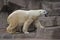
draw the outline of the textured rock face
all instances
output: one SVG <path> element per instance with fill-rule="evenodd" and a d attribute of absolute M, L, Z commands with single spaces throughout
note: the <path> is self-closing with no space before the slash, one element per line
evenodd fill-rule
<path fill-rule="evenodd" d="M 9 6 L 9 10 L 12 9 L 12 10 L 15 10 L 15 9 L 27 9 L 28 11 L 29 9 L 39 9 L 39 8 L 42 8 L 48 10 L 49 13 L 48 13 L 48 16 L 47 17 L 42 17 L 40 18 L 41 24 L 46 27 L 45 29 L 41 29 L 40 32 L 36 33 L 35 32 L 29 35 L 26 36 L 26 35 L 23 34 L 15 34 L 16 35 L 8 34 L 8 33 L 7 34 L 5 30 L 3 30 L 3 28 L 6 28 L 7 27 L 7 22 L 6 19 L 8 15 L 8 13 L 6 14 L 6 13 L 0 13 L 0 38 L 11 39 L 13 38 L 14 39 L 14 38 L 35 38 L 36 39 L 36 36 L 38 34 L 39 38 L 46 40 L 45 39 L 48 39 L 49 40 L 49 39 L 60 39 L 60 0 L 43 0 L 43 2 L 41 2 L 40 0 L 9 0 L 10 3 L 8 3 L 8 6 Z M 3 6 L 3 0 L 0 0 L 0 4 L 1 6 L 0 6 L 0 8 Z M 52 16 L 50 17 L 50 16 Z M 54 16 L 56 16 L 54 17 Z M 49 27 L 47 28 L 47 27 Z M 1 5 L 2 4 L 2 5 Z M 10 12 L 10 11 L 9 11 Z M 48 17 L 49 16 L 49 17 Z M 32 28 L 33 29 L 33 28 Z M 2 30 L 1 29 L 2 29 Z M 3 31 L 2 31 L 3 30 Z M 5 32 L 4 32 L 5 31 Z M 38 37 L 37 38 L 38 38 Z"/>
<path fill-rule="evenodd" d="M 23 8 L 21 9 L 37 9 L 41 8 L 41 1 L 39 0 L 9 0 L 9 2 L 11 2 L 20 6 L 25 7 Z"/>
<path fill-rule="evenodd" d="M 1 9 L 4 4 L 3 0 L 0 0 L 0 11 Z M 2 4 L 2 5 L 1 6 L 1 4 Z"/>
<path fill-rule="evenodd" d="M 60 10 L 59 12 L 60 8 L 60 4 L 59 6 L 60 2 L 46 2 L 48 1 L 42 3 L 42 8 L 47 10 L 48 12 L 48 16 L 56 16 L 60 15 Z"/>

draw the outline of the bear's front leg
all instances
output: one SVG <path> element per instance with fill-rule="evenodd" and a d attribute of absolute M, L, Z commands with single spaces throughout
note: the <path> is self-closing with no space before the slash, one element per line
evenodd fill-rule
<path fill-rule="evenodd" d="M 44 28 L 44 26 L 42 26 L 39 20 L 35 20 L 35 22 L 34 23 L 37 28 Z"/>
<path fill-rule="evenodd" d="M 36 32 L 37 30 L 36 35 L 36 37 L 39 38 L 40 34 L 41 27 L 43 30 L 44 26 L 42 26 L 39 20 L 36 20 L 34 24 L 35 24 L 36 29 L 37 28 Z"/>
<path fill-rule="evenodd" d="M 32 17 L 31 19 L 30 17 L 24 24 L 23 28 L 23 32 L 26 34 L 30 33 L 28 32 L 28 28 L 33 21 Z"/>

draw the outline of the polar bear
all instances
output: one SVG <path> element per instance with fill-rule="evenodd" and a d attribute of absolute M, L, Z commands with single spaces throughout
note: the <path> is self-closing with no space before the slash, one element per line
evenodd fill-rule
<path fill-rule="evenodd" d="M 23 24 L 23 32 L 26 33 L 24 34 L 29 33 L 28 30 L 29 25 L 30 25 L 34 20 L 37 28 L 41 27 L 42 29 L 43 27 L 38 20 L 37 20 L 40 15 L 42 14 L 42 15 L 47 13 L 47 11 L 42 9 L 38 10 L 27 10 L 29 11 L 25 10 L 17 10 L 13 12 L 8 16 L 7 21 L 9 25 L 7 28 L 7 32 L 10 33 L 16 33 L 16 30 L 14 30 L 17 26 L 18 24 L 20 28 Z M 39 27 L 37 27 L 37 26 L 38 26 Z"/>

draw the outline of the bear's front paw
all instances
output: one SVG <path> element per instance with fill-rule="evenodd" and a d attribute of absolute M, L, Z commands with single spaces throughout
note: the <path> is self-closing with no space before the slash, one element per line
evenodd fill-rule
<path fill-rule="evenodd" d="M 24 34 L 29 34 L 29 32 L 24 32 Z"/>
<path fill-rule="evenodd" d="M 43 29 L 46 27 L 43 26 L 39 26 Z"/>

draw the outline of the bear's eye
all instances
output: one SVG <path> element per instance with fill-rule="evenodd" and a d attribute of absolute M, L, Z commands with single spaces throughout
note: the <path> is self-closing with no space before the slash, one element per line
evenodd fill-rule
<path fill-rule="evenodd" d="M 44 12 L 45 14 L 45 11 Z"/>
<path fill-rule="evenodd" d="M 40 12 L 41 12 L 41 11 L 40 10 Z"/>

